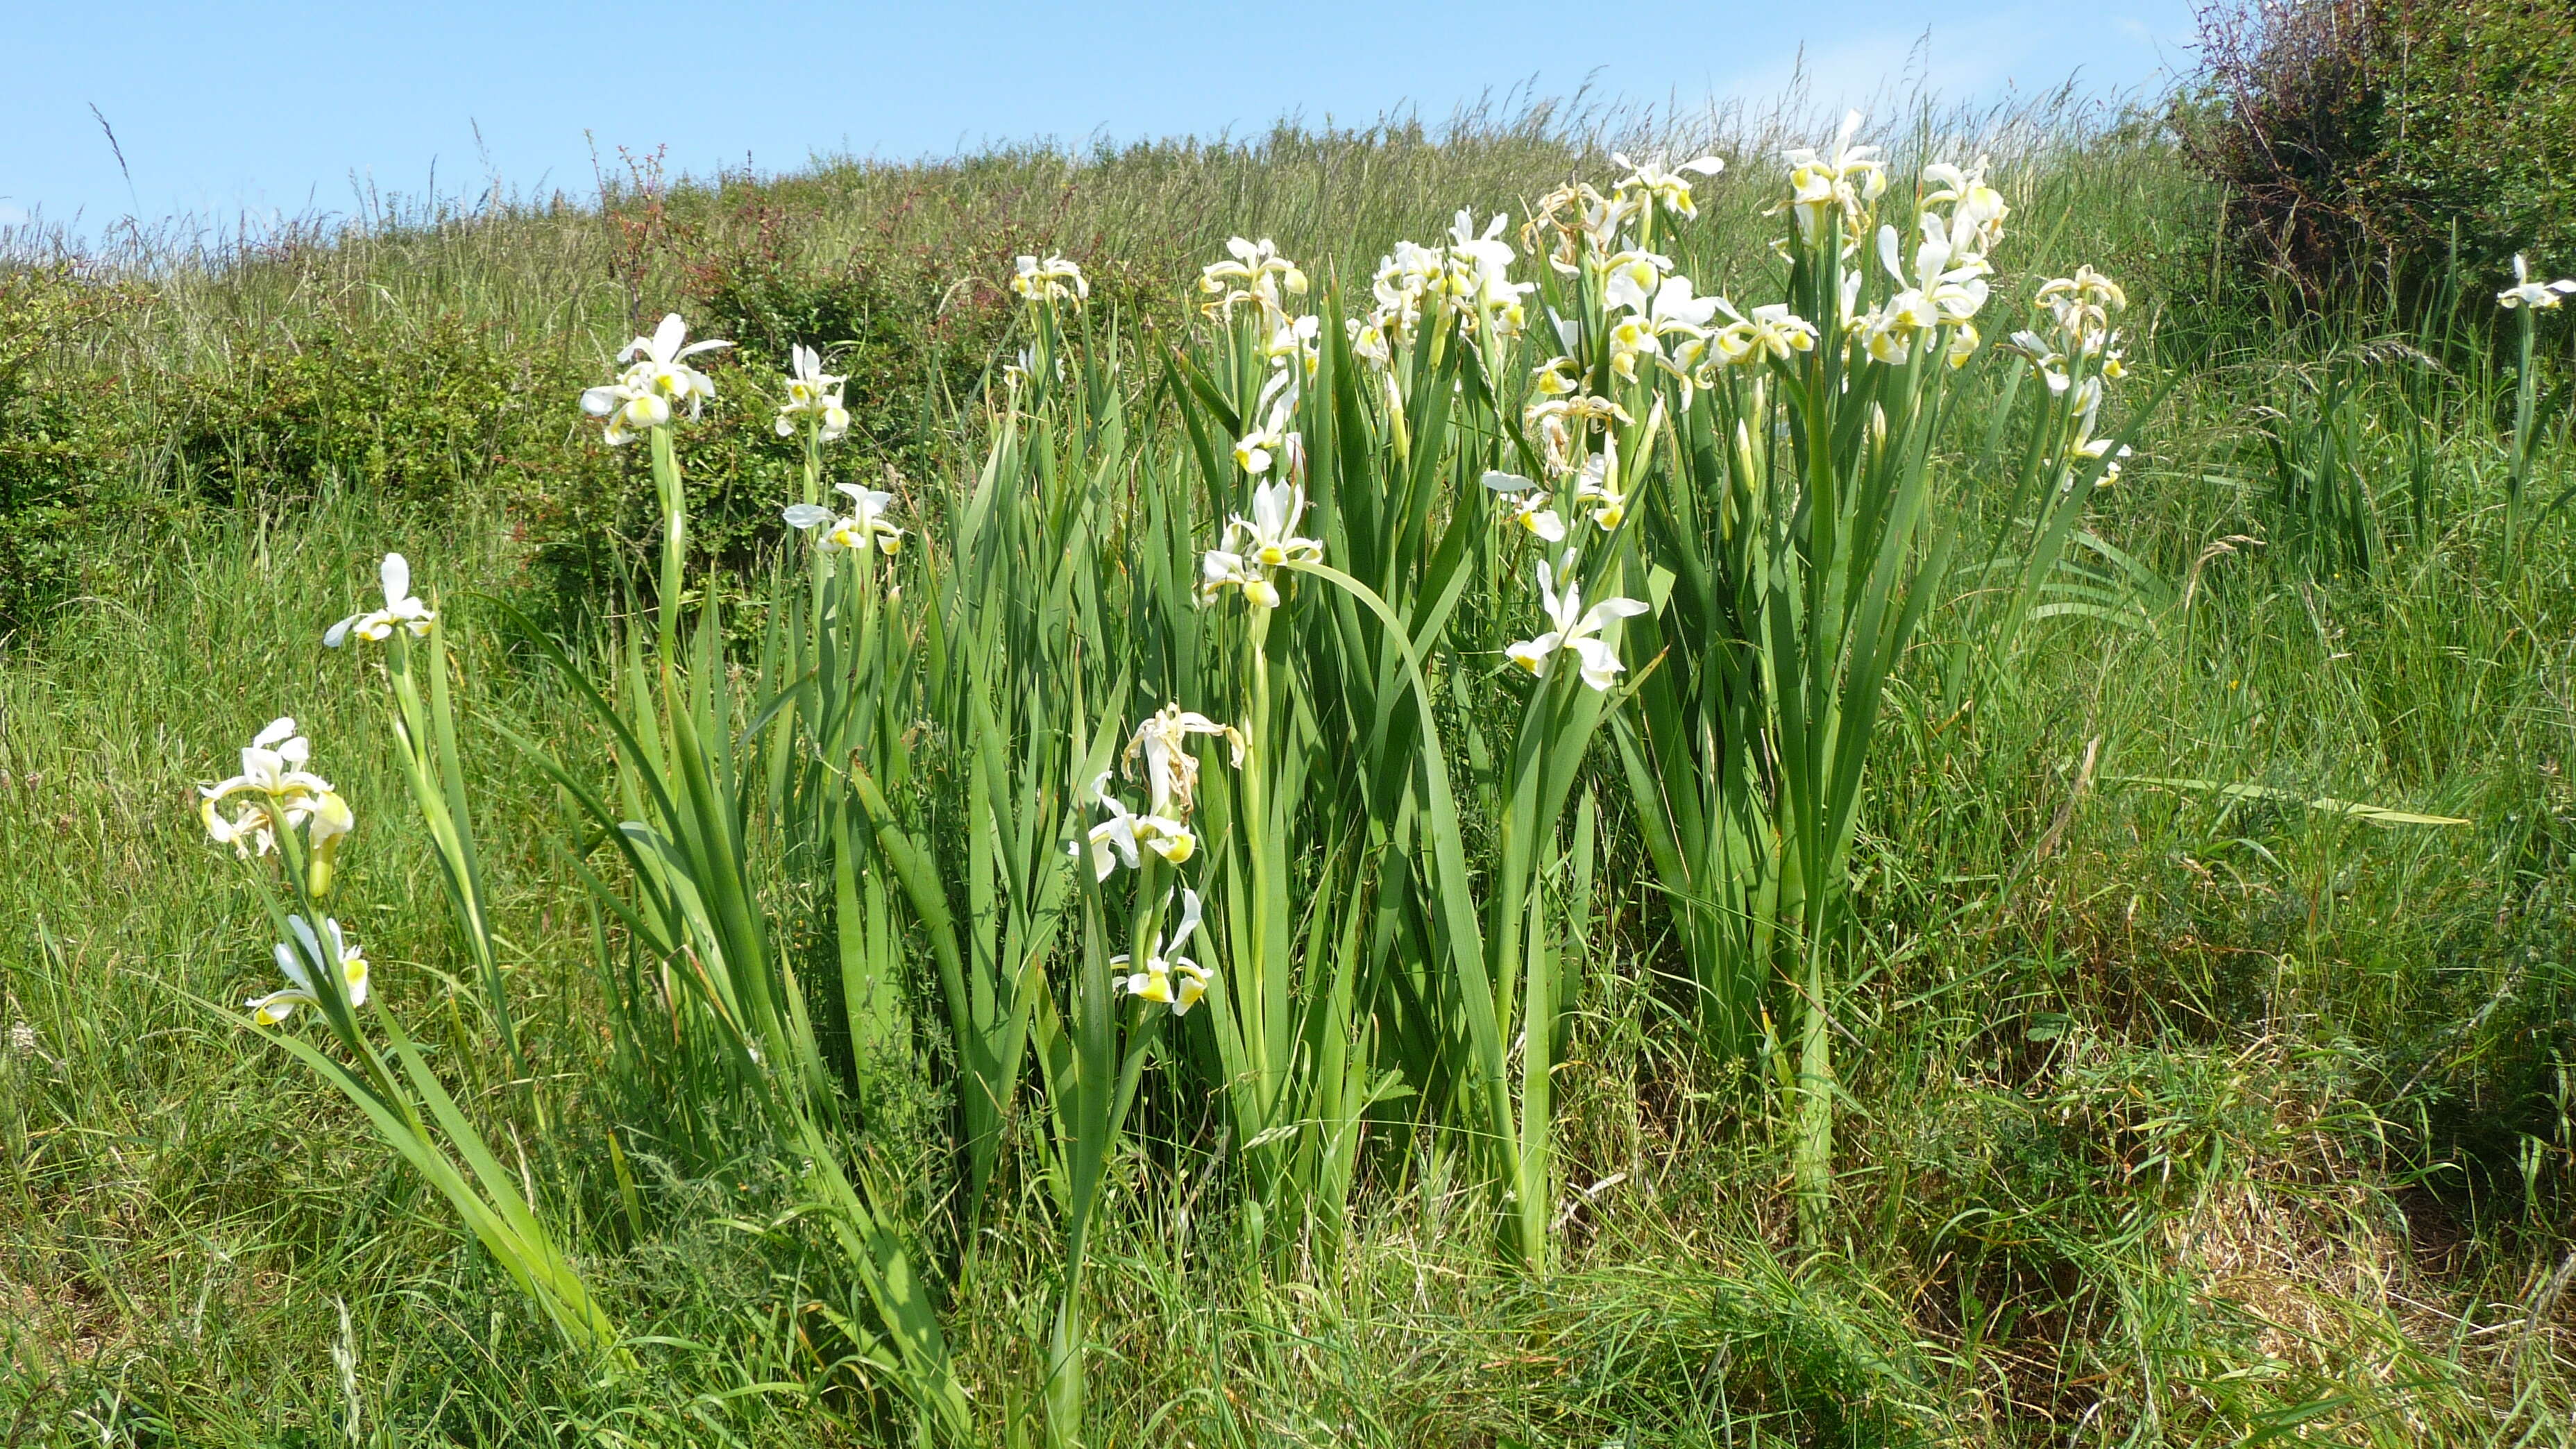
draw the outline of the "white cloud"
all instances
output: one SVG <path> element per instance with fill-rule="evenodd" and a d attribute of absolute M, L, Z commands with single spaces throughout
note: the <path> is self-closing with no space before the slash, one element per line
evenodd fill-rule
<path fill-rule="evenodd" d="M 0 201 L 0 228 L 20 225 L 30 220 L 30 215 L 25 209 L 4 201 Z"/>
<path fill-rule="evenodd" d="M 1920 91 L 1951 104 L 1992 100 L 2005 92 L 2044 93 L 2080 73 L 2089 88 L 2133 86 L 2177 59 L 2134 12 L 2170 9 L 2158 0 L 2132 1 L 2106 17 L 2122 39 L 2094 54 L 2070 53 L 2051 17 L 2055 5 L 2005 4 L 1977 13 L 1944 12 L 1924 24 L 1893 23 L 1809 45 L 1795 55 L 1753 65 L 1721 79 L 1715 93 L 1762 110 L 1782 97 L 1791 101 L 1791 113 L 1827 120 L 1848 106 L 1871 111 Z"/>

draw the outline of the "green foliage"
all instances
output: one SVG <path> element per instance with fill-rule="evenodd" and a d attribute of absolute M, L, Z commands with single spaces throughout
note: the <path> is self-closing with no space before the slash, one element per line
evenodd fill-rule
<path fill-rule="evenodd" d="M 2576 12 L 2557 0 L 2305 0 L 2284 6 L 2221 0 L 2202 7 L 2203 41 L 2219 105 L 2196 129 L 2196 149 L 2215 176 L 2231 188 L 2230 224 L 2240 261 L 2285 275 L 2317 301 L 2341 284 L 2371 276 L 2413 301 L 2438 301 L 2446 286 L 2480 299 L 2518 251 L 2542 268 L 2576 269 Z"/>
<path fill-rule="evenodd" d="M 2463 268 L 2477 278 L 2502 275 L 2511 254 L 2527 251 L 2538 267 L 2576 271 L 2576 12 L 2551 0 L 2455 0 L 2404 7 L 2403 64 L 2381 120 L 2382 158 L 2369 170 L 2362 197 L 2393 244 L 2429 266 L 2445 233 L 2457 226 Z"/>
<path fill-rule="evenodd" d="M 116 407 L 113 381 L 63 359 L 77 356 L 81 336 L 136 300 L 136 289 L 103 281 L 67 263 L 0 267 L 0 636 L 28 629 L 82 579 L 87 551 L 97 538 L 96 511 L 115 500 L 129 424 Z"/>
<path fill-rule="evenodd" d="M 558 400 L 578 385 L 562 365 L 507 348 L 486 329 L 444 310 L 417 321 L 376 322 L 326 313 L 275 331 L 263 328 L 225 339 L 223 365 L 173 380 L 177 397 L 168 443 L 179 474 L 206 501 L 225 505 L 291 503 L 331 491 L 428 504 L 501 486 L 535 491 L 585 465 L 562 422 Z"/>

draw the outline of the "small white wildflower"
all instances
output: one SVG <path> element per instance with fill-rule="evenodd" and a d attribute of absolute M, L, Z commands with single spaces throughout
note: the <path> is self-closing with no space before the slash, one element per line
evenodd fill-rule
<path fill-rule="evenodd" d="M 603 438 L 611 447 L 623 445 L 641 432 L 670 424 L 676 408 L 685 402 L 692 418 L 697 417 L 703 402 L 716 396 L 713 381 L 686 361 L 699 353 L 733 346 L 728 340 L 705 340 L 687 344 L 685 321 L 675 313 L 666 315 L 651 337 L 636 337 L 616 357 L 626 368 L 614 383 L 585 390 L 580 401 L 585 411 L 608 422 Z"/>
<path fill-rule="evenodd" d="M 1285 478 L 1254 489 L 1252 519 L 1233 515 L 1218 547 L 1203 554 L 1201 600 L 1214 601 L 1226 588 L 1238 588 L 1249 602 L 1260 608 L 1276 608 L 1281 598 L 1269 571 L 1293 561 L 1318 562 L 1322 556 L 1322 543 L 1293 533 L 1307 504 L 1303 488 Z"/>
<path fill-rule="evenodd" d="M 1016 257 L 1012 289 L 1023 298 L 1034 303 L 1069 301 L 1078 306 L 1089 296 L 1088 281 L 1077 264 L 1059 255 L 1038 256 L 1022 254 Z"/>

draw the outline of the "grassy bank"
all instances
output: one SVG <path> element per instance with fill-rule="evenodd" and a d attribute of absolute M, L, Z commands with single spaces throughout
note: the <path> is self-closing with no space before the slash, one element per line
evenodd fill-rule
<path fill-rule="evenodd" d="M 1796 984 L 1769 983 L 1740 1023 L 1757 1049 L 1707 1025 L 1621 747 L 1686 648 L 1628 649 L 1632 694 L 1569 748 L 1574 785 L 1545 834 L 1534 954 L 1560 995 L 1536 1194 L 1501 1200 L 1445 890 L 1508 873 L 1511 761 L 1528 697 L 1583 701 L 1566 671 L 1535 685 L 1499 652 L 1538 618 L 1529 575 L 1476 484 L 1517 407 L 1440 459 L 1427 517 L 1479 562 L 1453 624 L 1424 632 L 1419 731 L 1394 634 L 1352 610 L 1332 641 L 1329 581 L 1302 575 L 1251 649 L 1310 693 L 1253 752 L 1304 778 L 1267 888 L 1243 825 L 1262 779 L 1198 744 L 1201 860 L 1136 865 L 1105 890 L 1188 881 L 1218 906 L 1194 955 L 1229 974 L 1184 1018 L 1123 1000 L 1106 1047 L 1138 1056 L 1145 1085 L 1084 1199 L 1084 972 L 1162 935 L 1072 867 L 1057 915 L 986 880 L 1022 830 L 1047 859 L 1098 821 L 1079 786 L 1167 701 L 1254 721 L 1242 597 L 1174 608 L 1227 514 L 1248 508 L 1217 438 L 1203 471 L 1188 425 L 1214 409 L 1166 359 L 1182 343 L 1227 394 L 1197 269 L 1247 235 L 1295 256 L 1352 314 L 1397 239 L 1617 177 L 1607 152 L 1714 149 L 1730 162 L 1663 244 L 1704 293 L 1770 301 L 1778 128 L 1476 117 L 1449 134 L 1282 132 L 1253 144 L 821 166 L 789 178 L 661 187 L 648 167 L 591 204 L 393 217 L 220 255 L 166 252 L 78 274 L 103 303 L 47 337 L 17 381 L 76 548 L 0 656 L 0 1422 L 29 1444 L 909 1443 L 908 1362 L 796 1130 L 817 1120 L 844 1171 L 919 1268 L 982 1442 L 1089 1444 L 2568 1443 L 2570 565 L 2564 449 L 2544 445 L 2509 551 L 2510 362 L 2486 338 L 2366 319 L 2287 325 L 2211 281 L 2216 203 L 2151 126 L 2077 110 L 1926 120 L 1891 193 L 1911 206 L 1916 162 L 1993 152 L 2013 214 L 1981 323 L 1991 343 L 2090 263 L 2121 278 L 2130 375 L 2109 408 L 2134 450 L 2031 596 L 2007 359 L 1954 385 L 1927 533 L 1960 539 L 1889 673 L 1827 999 L 1836 1098 L 1831 1201 L 1800 1221 Z M 692 708 L 619 656 L 623 625 L 648 655 L 662 519 L 644 447 L 610 448 L 578 413 L 611 352 L 670 308 L 741 343 L 678 454 L 690 477 L 691 576 L 713 579 L 729 664 L 687 658 L 737 750 L 752 909 L 780 981 L 807 982 L 822 1090 L 708 1023 L 710 940 L 656 948 L 649 901 L 542 758 L 676 836 L 575 680 L 641 680 L 616 703 L 668 725 Z M 347 1099 L 244 1025 L 236 1003 L 277 986 L 254 872 L 205 842 L 194 786 L 276 715 L 314 739 L 317 769 L 359 810 L 331 908 L 368 948 L 371 1010 L 400 1020 L 538 1210 L 625 1347 L 571 1345 Z M 829 792 L 847 750 L 766 750 L 771 730 L 823 739 L 783 633 L 809 618 L 804 542 L 777 524 L 804 455 L 771 431 L 793 344 L 826 346 L 853 377 L 827 477 L 875 483 L 893 466 L 901 593 L 859 615 L 891 699 L 855 749 L 933 861 L 970 939 L 986 919 L 1049 943 L 985 1182 L 967 1167 L 975 1068 L 879 816 Z M 387 655 L 318 647 L 398 550 L 428 590 L 453 666 L 494 946 L 522 1071 L 454 920 L 378 682 Z M 1347 1197 L 1247 1147 L 1243 1074 L 1201 1023 L 1240 1019 L 1235 976 L 1256 952 L 1302 1007 L 1371 982 L 1337 1033 L 1366 1102 L 1351 1123 Z M 1082 265 L 1090 304 L 1041 315 L 1008 291 L 1009 256 L 1063 253 Z M 1058 1344 L 1074 1284 L 1088 1400 L 1068 1425 Z M 1441 874 L 1429 780 L 1454 780 L 1461 875 Z M 1357 493 L 1336 498 L 1326 562 L 1360 572 Z M 974 751 L 1045 799 L 1006 824 Z M 797 801 L 826 798 L 824 855 L 800 854 Z M 1642 501 L 1702 476 L 1659 451 Z M 845 950 L 890 964 L 863 1012 Z"/>

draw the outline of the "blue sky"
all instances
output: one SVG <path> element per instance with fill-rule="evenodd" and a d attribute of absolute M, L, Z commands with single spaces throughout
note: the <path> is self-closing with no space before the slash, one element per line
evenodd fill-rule
<path fill-rule="evenodd" d="M 1280 8 L 1113 2 L 1077 7 L 962 0 L 812 5 L 489 3 L 354 5 L 132 2 L 121 5 L 32 4 L 10 20 L 0 83 L 0 224 L 38 216 L 94 237 L 130 213 L 222 229 L 310 212 L 348 212 L 359 187 L 408 196 L 484 191 L 495 177 L 516 194 L 592 190 L 592 154 L 668 145 L 673 170 L 788 169 L 821 151 L 911 159 L 999 141 L 1120 139 L 1261 129 L 1281 115 L 1362 123 L 1401 106 L 1436 120 L 1462 99 L 1519 85 L 1696 106 L 1712 96 L 1775 97 L 1803 59 L 1817 103 L 1864 98 L 1889 78 L 1917 74 L 1949 98 L 2045 89 L 2074 75 L 2098 91 L 2137 87 L 2189 66 L 2190 0 L 1778 3 L 1445 4 L 1437 0 L 1310 0 Z M 91 106 L 112 124 L 132 178 L 122 175 Z"/>

